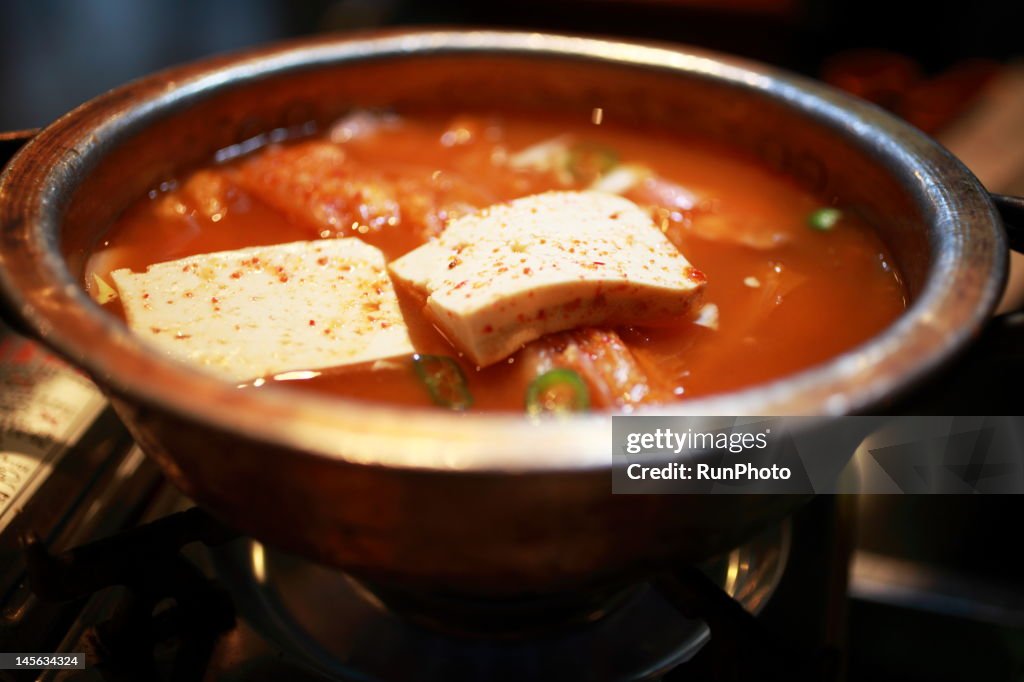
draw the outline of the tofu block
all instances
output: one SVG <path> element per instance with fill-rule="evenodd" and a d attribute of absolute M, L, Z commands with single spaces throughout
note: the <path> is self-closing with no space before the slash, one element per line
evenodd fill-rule
<path fill-rule="evenodd" d="M 529 342 L 545 334 L 582 326 L 661 325 L 690 314 L 704 287 L 705 275 L 693 268 L 644 211 L 628 200 L 605 192 L 552 192 L 526 197 L 451 221 L 439 237 L 390 263 L 391 276 L 424 297 L 426 310 L 443 333 L 476 363 L 482 367 L 500 361 Z"/>
<path fill-rule="evenodd" d="M 111 273 L 131 328 L 173 357 L 195 363 L 238 382 L 293 371 L 361 364 L 414 352 L 381 251 L 354 238 L 298 242 L 199 255 L 150 266 L 143 274 L 120 268 Z"/>

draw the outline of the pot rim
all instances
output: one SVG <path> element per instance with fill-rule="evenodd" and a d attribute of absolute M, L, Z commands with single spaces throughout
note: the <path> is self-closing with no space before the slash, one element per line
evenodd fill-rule
<path fill-rule="evenodd" d="M 465 415 L 316 396 L 283 389 L 241 391 L 209 375 L 154 353 L 121 322 L 100 309 L 69 274 L 57 244 L 62 211 L 72 190 L 111 146 L 167 109 L 185 106 L 223 88 L 297 70 L 380 58 L 483 53 L 576 60 L 689 74 L 760 92 L 853 137 L 907 182 L 927 221 L 938 227 L 937 255 L 918 298 L 894 324 L 858 347 L 803 371 L 737 391 L 637 410 L 636 415 L 780 415 L 825 416 L 864 412 L 912 386 L 964 348 L 994 310 L 1006 278 L 1008 251 L 997 215 L 983 187 L 965 167 L 934 140 L 878 108 L 813 81 L 770 67 L 693 48 L 564 35 L 488 30 L 427 29 L 390 31 L 297 41 L 206 60 L 152 74 L 95 98 L 55 121 L 20 151 L 0 178 L 0 286 L 15 311 L 46 344 L 83 369 L 115 396 L 252 440 L 267 441 L 307 454 L 362 464 L 428 470 L 490 472 L 608 469 L 611 465 L 611 413 L 582 415 L 555 422 L 531 423 L 526 416 L 502 414 Z"/>

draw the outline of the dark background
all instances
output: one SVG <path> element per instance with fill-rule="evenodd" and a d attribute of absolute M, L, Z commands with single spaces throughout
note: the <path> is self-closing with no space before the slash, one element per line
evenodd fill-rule
<path fill-rule="evenodd" d="M 818 76 L 835 55 L 846 55 L 851 48 L 882 48 L 910 57 L 922 75 L 936 75 L 971 58 L 1006 60 L 1022 53 L 1021 1 L 991 0 L 921 2 L 902 0 L 582 0 L 498 2 L 383 0 L 180 0 L 8 0 L 0 5 L 0 130 L 40 126 L 100 92 L 163 67 L 217 53 L 296 36 L 400 24 L 468 24 L 550 29 L 574 32 L 622 35 L 688 43 L 752 57 Z"/>

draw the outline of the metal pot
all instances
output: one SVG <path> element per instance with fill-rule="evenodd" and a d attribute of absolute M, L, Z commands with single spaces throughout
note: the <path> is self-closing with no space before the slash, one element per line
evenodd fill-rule
<path fill-rule="evenodd" d="M 371 405 L 273 390 L 242 391 L 159 355 L 91 301 L 81 286 L 85 256 L 117 214 L 143 192 L 184 167 L 207 161 L 215 151 L 274 130 L 332 121 L 354 106 L 532 109 L 588 112 L 599 105 L 607 116 L 648 126 L 682 128 L 731 143 L 820 194 L 855 208 L 880 229 L 902 273 L 913 302 L 903 317 L 868 343 L 807 371 L 745 390 L 681 404 L 672 411 L 694 414 L 837 414 L 884 410 L 889 401 L 945 364 L 970 341 L 993 311 L 1006 277 L 1007 240 L 991 198 L 962 164 L 929 138 L 871 105 L 772 68 L 691 50 L 542 34 L 426 30 L 307 41 L 211 60 L 163 72 L 114 90 L 78 108 L 38 134 L 14 158 L 0 180 L 0 280 L 10 313 L 37 338 L 88 373 L 105 391 L 141 446 L 183 491 L 232 525 L 263 540 L 380 582 L 470 595 L 509 596 L 555 591 L 610 579 L 669 560 L 698 560 L 727 549 L 791 511 L 803 498 L 788 496 L 611 495 L 610 417 L 600 414 L 536 425 L 517 415 L 468 415 Z"/>

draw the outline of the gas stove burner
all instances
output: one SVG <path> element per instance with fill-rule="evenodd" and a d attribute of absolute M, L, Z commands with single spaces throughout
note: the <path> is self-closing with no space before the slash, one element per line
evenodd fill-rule
<path fill-rule="evenodd" d="M 703 621 L 683 615 L 684 608 L 647 582 L 610 593 L 560 598 L 549 612 L 557 620 L 542 627 L 531 618 L 524 620 L 522 607 L 510 613 L 507 605 L 455 604 L 415 595 L 377 590 L 348 576 L 245 539 L 211 550 L 221 582 L 229 587 L 240 617 L 299 663 L 338 680 L 424 680 L 640 680 L 654 678 L 691 659 L 712 637 Z M 704 576 L 753 614 L 766 604 L 781 578 L 789 551 L 790 528 L 788 520 L 717 560 L 701 566 Z M 543 603 L 525 612 L 544 613 Z M 569 603 L 584 606 L 578 610 L 562 608 Z M 467 633 L 467 622 L 482 626 Z"/>

